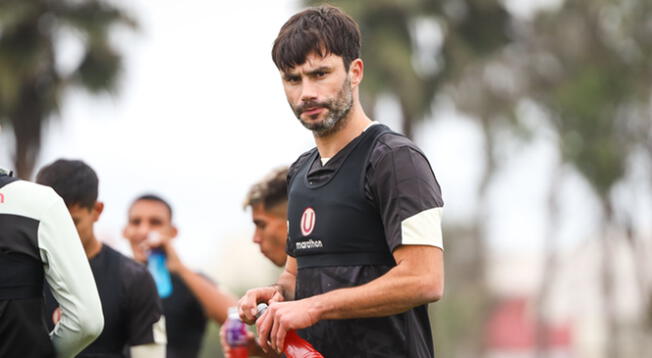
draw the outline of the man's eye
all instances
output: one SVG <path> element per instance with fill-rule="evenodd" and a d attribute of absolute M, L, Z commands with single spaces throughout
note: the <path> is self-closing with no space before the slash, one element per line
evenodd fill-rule
<path fill-rule="evenodd" d="M 318 71 L 315 73 L 317 77 L 324 77 L 326 74 L 326 72 L 322 71 Z"/>

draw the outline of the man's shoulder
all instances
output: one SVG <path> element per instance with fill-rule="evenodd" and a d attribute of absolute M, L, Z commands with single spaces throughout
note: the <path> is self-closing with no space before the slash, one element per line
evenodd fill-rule
<path fill-rule="evenodd" d="M 103 244 L 103 250 L 111 263 L 110 266 L 111 269 L 117 269 L 122 278 L 122 280 L 129 283 L 133 282 L 137 283 L 142 282 L 141 280 L 150 276 L 146 266 L 125 255 L 106 244 Z"/>
<path fill-rule="evenodd" d="M 2 187 L 2 212 L 40 219 L 45 210 L 58 201 L 63 201 L 51 187 L 23 180 L 15 180 Z"/>
<path fill-rule="evenodd" d="M 416 155 L 425 156 L 421 150 L 412 140 L 401 134 L 390 130 L 380 134 L 374 143 L 369 159 L 369 162 L 373 165 L 391 153 L 403 152 L 412 153 Z"/>
<path fill-rule="evenodd" d="M 306 164 L 306 163 L 313 154 L 317 151 L 317 147 L 313 147 L 313 148 L 301 154 L 290 166 L 288 172 L 288 179 L 292 178 L 301 167 Z"/>

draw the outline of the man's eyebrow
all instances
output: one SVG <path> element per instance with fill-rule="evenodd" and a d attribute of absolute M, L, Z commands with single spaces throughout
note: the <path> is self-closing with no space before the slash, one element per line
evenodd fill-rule
<path fill-rule="evenodd" d="M 283 78 L 287 80 L 287 79 L 296 78 L 300 76 L 298 73 L 283 72 Z"/>
<path fill-rule="evenodd" d="M 311 70 L 307 72 L 306 71 L 306 75 L 311 76 L 313 76 L 320 72 L 330 72 L 333 70 L 332 66 L 323 65 Z M 300 73 L 297 71 L 295 72 L 283 72 L 283 78 L 287 79 L 292 78 L 300 77 Z"/>
<path fill-rule="evenodd" d="M 307 72 L 307 75 L 314 75 L 320 72 L 329 72 L 333 69 L 332 68 L 331 66 L 321 66 L 317 68 Z"/>

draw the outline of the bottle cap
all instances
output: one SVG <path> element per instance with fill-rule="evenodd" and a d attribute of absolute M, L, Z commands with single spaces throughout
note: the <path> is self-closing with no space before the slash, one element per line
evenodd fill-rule
<path fill-rule="evenodd" d="M 266 303 L 261 303 L 257 305 L 257 309 L 256 318 L 259 318 L 266 310 L 268 306 Z"/>

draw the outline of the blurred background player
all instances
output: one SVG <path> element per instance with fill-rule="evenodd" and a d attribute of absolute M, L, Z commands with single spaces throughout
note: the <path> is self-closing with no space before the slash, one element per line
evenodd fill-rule
<path fill-rule="evenodd" d="M 253 237 L 253 242 L 259 245 L 261 253 L 265 256 L 277 266 L 284 267 L 287 257 L 285 250 L 287 238 L 287 181 L 288 167 L 281 167 L 272 171 L 259 182 L 253 185 L 250 189 L 244 202 L 244 208 L 251 208 L 252 221 L 255 225 L 255 229 Z"/>
<path fill-rule="evenodd" d="M 78 355 L 78 357 L 127 357 L 129 353 L 132 358 L 164 358 L 166 338 L 162 307 L 154 282 L 146 267 L 125 256 L 97 239 L 94 233 L 94 226 L 103 212 L 104 204 L 97 200 L 99 182 L 95 171 L 82 161 L 60 159 L 42 168 L 37 175 L 37 183 L 52 187 L 63 199 L 75 225 L 98 288 L 105 320 L 103 332 L 94 342 Z M 57 302 L 46 292 L 47 302 L 46 321 L 52 325 L 57 323 L 59 311 Z"/>
<path fill-rule="evenodd" d="M 251 215 L 255 228 L 252 241 L 258 245 L 262 254 L 279 267 L 284 267 L 287 257 L 286 251 L 287 231 L 287 182 L 288 166 L 275 169 L 258 182 L 252 185 L 243 203 L 244 208 L 251 208 Z M 268 353 L 263 352 L 259 345 L 255 342 L 253 334 L 250 335 L 249 353 L 253 355 L 268 357 L 277 357 L 278 355 L 272 352 Z M 228 358 L 230 348 L 225 339 L 225 326 L 221 330 L 221 339 L 224 355 Z"/>
<path fill-rule="evenodd" d="M 170 296 L 162 299 L 168 337 L 167 358 L 192 358 L 197 357 L 205 330 L 208 317 L 221 325 L 226 320 L 228 308 L 236 304 L 235 298 L 229 294 L 222 291 L 206 277 L 191 270 L 183 263 L 173 246 L 171 240 L 177 236 L 178 230 L 172 222 L 173 214 L 171 205 L 161 197 L 149 194 L 141 196 L 134 200 L 128 211 L 128 221 L 123 231 L 124 237 L 128 239 L 135 259 L 140 262 L 145 263 L 152 248 L 157 247 L 163 248 L 167 258 L 167 266 L 171 276 L 172 284 L 172 292 Z M 152 236 L 156 236 L 156 241 L 151 240 Z"/>
<path fill-rule="evenodd" d="M 0 169 L 0 260 L 0 357 L 72 357 L 93 341 L 101 333 L 104 322 L 100 300 L 92 274 L 77 233 L 63 201 L 51 188 L 13 178 L 8 172 Z M 44 303 L 42 294 L 44 278 L 53 289 L 53 294 L 61 303 L 61 317 L 49 336 L 42 315 Z"/>

